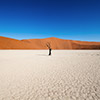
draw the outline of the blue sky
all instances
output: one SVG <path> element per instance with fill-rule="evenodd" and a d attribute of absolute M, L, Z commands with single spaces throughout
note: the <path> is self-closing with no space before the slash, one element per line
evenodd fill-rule
<path fill-rule="evenodd" d="M 13 38 L 18 39 L 26 39 L 39 38 L 56 37 L 64 39 L 68 39 L 86 41 L 100 41 L 100 0 L 0 0 L 0 36 L 4 36 Z"/>

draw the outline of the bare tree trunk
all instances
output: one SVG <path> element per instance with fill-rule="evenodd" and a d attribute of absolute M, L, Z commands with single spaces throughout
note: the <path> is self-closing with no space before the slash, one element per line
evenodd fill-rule
<path fill-rule="evenodd" d="M 49 55 L 51 55 L 51 49 L 49 49 Z"/>
<path fill-rule="evenodd" d="M 48 41 L 46 45 L 48 47 L 49 51 L 49 57 L 51 54 L 51 49 L 52 51 L 50 43 Z"/>

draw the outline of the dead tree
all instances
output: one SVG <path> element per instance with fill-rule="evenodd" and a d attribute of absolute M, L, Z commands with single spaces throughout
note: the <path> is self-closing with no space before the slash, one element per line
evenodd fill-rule
<path fill-rule="evenodd" d="M 50 43 L 48 41 L 46 44 L 47 48 L 48 46 L 49 52 L 49 57 L 51 54 L 51 49 L 52 51 Z"/>

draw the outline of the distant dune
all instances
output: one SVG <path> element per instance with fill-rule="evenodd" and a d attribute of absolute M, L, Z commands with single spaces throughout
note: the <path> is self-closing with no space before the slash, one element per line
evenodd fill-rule
<path fill-rule="evenodd" d="M 46 43 L 49 42 L 50 42 L 52 49 L 100 49 L 100 42 L 91 42 L 83 41 L 67 40 L 61 39 L 53 37 L 49 38 L 41 39 L 30 39 L 20 40 L 4 37 L 0 36 L 0 49 L 49 49 L 46 47 Z"/>

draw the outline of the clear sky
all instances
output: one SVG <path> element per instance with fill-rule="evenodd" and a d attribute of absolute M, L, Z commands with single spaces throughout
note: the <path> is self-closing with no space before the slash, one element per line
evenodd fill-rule
<path fill-rule="evenodd" d="M 18 39 L 26 39 L 39 38 L 56 37 L 64 39 L 68 39 L 86 41 L 100 41 L 100 0 L 0 0 L 0 36 L 4 36 L 13 38 Z"/>

